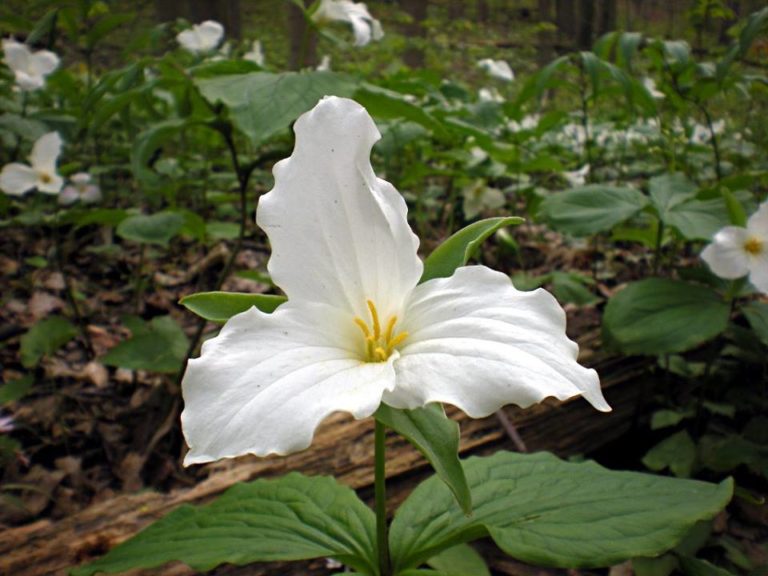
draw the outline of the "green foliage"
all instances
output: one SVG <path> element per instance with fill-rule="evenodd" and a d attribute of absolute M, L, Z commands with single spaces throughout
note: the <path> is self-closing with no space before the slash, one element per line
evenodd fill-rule
<path fill-rule="evenodd" d="M 0 405 L 15 401 L 20 399 L 28 393 L 31 388 L 34 381 L 32 375 L 27 375 L 8 382 L 0 386 Z"/>
<path fill-rule="evenodd" d="M 433 278 L 448 277 L 452 275 L 456 268 L 465 265 L 485 240 L 502 227 L 519 224 L 523 222 L 522 218 L 510 217 L 503 217 L 499 218 L 490 218 L 472 223 L 448 238 L 429 255 L 424 262 L 424 270 L 420 282 L 424 282 Z"/>
<path fill-rule="evenodd" d="M 468 515 L 472 513 L 472 499 L 464 472 L 458 457 L 460 434 L 458 424 L 446 416 L 441 405 L 433 405 L 412 410 L 399 410 L 382 403 L 376 413 L 375 418 L 404 437 L 421 452 L 434 468 L 438 476 L 448 486 L 461 509 Z"/>
<path fill-rule="evenodd" d="M 355 89 L 355 81 L 347 76 L 329 72 L 305 72 L 300 73 L 288 72 L 278 74 L 265 72 L 261 72 L 196 79 L 195 83 L 205 98 L 214 104 L 220 102 L 226 106 L 232 121 L 239 130 L 249 138 L 253 145 L 263 143 L 271 137 L 287 129 L 292 122 L 315 105 L 319 99 L 326 95 L 351 96 Z"/>
<path fill-rule="evenodd" d="M 287 300 L 284 296 L 275 295 L 223 292 L 204 292 L 190 295 L 181 299 L 180 303 L 188 309 L 204 319 L 216 322 L 225 322 L 233 316 L 249 309 L 254 306 L 263 312 L 271 313 L 281 304 Z"/>
<path fill-rule="evenodd" d="M 729 305 L 716 292 L 704 286 L 666 279 L 653 278 L 631 283 L 609 301 L 603 317 L 603 331 L 605 339 L 626 354 L 643 354 L 652 355 L 686 351 L 721 334 L 726 328 L 730 311 Z"/>
<path fill-rule="evenodd" d="M 117 234 L 124 239 L 144 244 L 153 244 L 163 246 L 167 246 L 169 242 L 181 229 L 184 224 L 184 216 L 175 212 L 166 211 L 148 215 L 140 215 L 130 216 L 120 221 L 116 230 Z"/>
<path fill-rule="evenodd" d="M 222 563 L 243 565 L 259 561 L 282 561 L 332 557 L 367 574 L 373 574 L 375 564 L 375 530 L 373 513 L 350 489 L 327 477 L 310 478 L 297 473 L 292 473 L 275 480 L 257 480 L 248 484 L 236 484 L 210 505 L 197 508 L 185 505 L 175 510 L 131 539 L 115 548 L 99 560 L 70 572 L 74 576 L 86 576 L 100 572 L 115 573 L 137 568 L 156 567 L 175 560 L 182 561 L 198 571 L 210 570 Z"/>
<path fill-rule="evenodd" d="M 591 462 L 566 463 L 547 453 L 528 455 L 500 452 L 488 458 L 469 458 L 464 464 L 474 503 L 473 515 L 467 518 L 456 508 L 450 508 L 451 492 L 436 478 L 425 481 L 413 492 L 397 512 L 391 527 L 390 538 L 395 572 L 416 566 L 444 549 L 488 535 L 507 553 L 518 559 L 538 565 L 578 568 L 609 566 L 632 557 L 656 555 L 674 546 L 694 523 L 714 516 L 730 500 L 733 488 L 731 480 L 718 485 L 673 479 L 638 473 L 609 471 Z"/>
<path fill-rule="evenodd" d="M 558 230 L 576 236 L 584 236 L 608 231 L 634 216 L 648 204 L 647 198 L 640 192 L 632 188 L 598 185 L 589 185 L 557 193 L 546 198 L 540 205 L 539 216 Z"/>
<path fill-rule="evenodd" d="M 135 317 L 125 318 L 124 323 L 132 330 L 132 337 L 111 349 L 101 360 L 106 365 L 138 370 L 139 369 L 170 373 L 177 372 L 186 358 L 189 340 L 179 325 L 169 316 L 159 316 L 147 322 Z"/>
<path fill-rule="evenodd" d="M 482 557 L 471 547 L 465 544 L 461 544 L 444 550 L 437 555 L 427 560 L 427 564 L 445 576 L 490 576 L 490 572 Z"/>
<path fill-rule="evenodd" d="M 42 357 L 52 354 L 69 341 L 77 334 L 76 328 L 70 321 L 63 317 L 54 315 L 39 321 L 21 337 L 20 356 L 22 365 L 27 368 L 35 367 Z"/>

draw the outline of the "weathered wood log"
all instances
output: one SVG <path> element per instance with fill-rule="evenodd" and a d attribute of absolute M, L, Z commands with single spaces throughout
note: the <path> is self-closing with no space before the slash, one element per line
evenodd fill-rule
<path fill-rule="evenodd" d="M 0 573 L 17 576 L 63 575 L 71 568 L 94 559 L 183 503 L 202 503 L 210 500 L 235 483 L 260 478 L 278 476 L 292 470 L 313 474 L 333 475 L 340 481 L 358 490 L 367 498 L 372 481 L 373 429 L 372 420 L 355 421 L 345 415 L 336 415 L 323 424 L 310 449 L 287 457 L 256 458 L 248 457 L 211 464 L 211 475 L 194 487 L 165 493 L 147 492 L 119 495 L 108 501 L 98 503 L 70 517 L 57 521 L 43 520 L 26 526 L 5 530 L 0 537 Z M 632 382 L 644 369 L 644 363 L 622 359 L 597 362 L 605 394 L 614 409 L 610 414 L 599 414 L 581 398 L 567 403 L 547 402 L 525 410 L 507 406 L 504 413 L 515 425 L 530 451 L 547 450 L 563 456 L 595 450 L 625 433 L 631 426 L 642 390 Z M 387 466 L 389 497 L 393 506 L 404 498 L 415 484 L 428 473 L 428 464 L 406 441 L 394 435 L 388 439 Z M 473 421 L 457 410 L 449 410 L 450 415 L 460 423 L 462 433 L 461 450 L 463 454 L 481 454 L 514 447 L 495 416 Z M 256 574 L 266 576 L 330 573 L 322 560 L 314 562 L 218 568 L 215 574 Z M 130 574 L 187 576 L 197 573 L 182 564 L 172 564 L 157 570 L 134 571 Z"/>

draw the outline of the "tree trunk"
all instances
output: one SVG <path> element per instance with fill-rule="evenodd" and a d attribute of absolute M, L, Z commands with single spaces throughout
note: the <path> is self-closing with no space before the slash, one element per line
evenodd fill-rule
<path fill-rule="evenodd" d="M 617 29 L 617 8 L 616 4 L 617 0 L 602 0 L 601 4 L 600 19 L 600 24 L 598 30 L 598 35 L 602 35 Z"/>
<path fill-rule="evenodd" d="M 157 19 L 162 22 L 171 21 L 179 17 L 184 18 L 193 23 L 199 23 L 206 20 L 214 20 L 224 25 L 226 37 L 241 39 L 241 21 L 240 0 L 184 0 L 180 1 L 168 0 L 154 0 L 154 6 Z"/>
<path fill-rule="evenodd" d="M 583 50 L 589 50 L 592 45 L 594 29 L 594 18 L 595 0 L 580 0 L 580 14 L 578 36 L 578 47 Z"/>
<path fill-rule="evenodd" d="M 576 39 L 576 7 L 575 0 L 555 0 L 556 12 L 556 25 L 561 35 L 565 37 L 566 41 L 565 43 L 569 45 L 573 45 Z"/>
<path fill-rule="evenodd" d="M 404 33 L 407 39 L 406 49 L 403 55 L 404 62 L 411 68 L 422 68 L 424 65 L 424 52 L 422 46 L 426 33 L 423 23 L 427 17 L 428 9 L 428 0 L 402 0 L 402 7 L 408 13 L 411 18 L 410 22 L 404 27 Z"/>
<path fill-rule="evenodd" d="M 537 56 L 537 61 L 540 67 L 546 65 L 552 58 L 553 47 L 555 40 L 552 32 L 542 27 L 538 34 L 538 40 L 539 48 Z M 538 0 L 538 16 L 537 21 L 540 23 L 552 23 L 552 0 Z"/>
<path fill-rule="evenodd" d="M 317 62 L 316 49 L 317 40 L 316 35 L 307 22 L 303 13 L 298 7 L 287 1 L 288 18 L 289 40 L 290 51 L 289 54 L 289 67 L 295 71 L 308 66 L 313 66 Z M 304 0 L 305 7 L 310 4 L 312 0 Z"/>

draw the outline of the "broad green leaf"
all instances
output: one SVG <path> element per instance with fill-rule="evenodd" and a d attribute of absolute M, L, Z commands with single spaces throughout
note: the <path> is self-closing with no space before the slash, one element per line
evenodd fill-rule
<path fill-rule="evenodd" d="M 198 571 L 208 571 L 223 563 L 243 565 L 255 562 L 287 561 L 326 557 L 332 557 L 366 574 L 375 574 L 375 520 L 373 512 L 355 495 L 354 491 L 329 477 L 306 477 L 296 472 L 275 480 L 257 480 L 251 483 L 235 485 L 209 505 L 197 507 L 183 505 L 134 537 L 113 549 L 104 557 L 72 572 L 73 576 L 88 576 L 99 571 L 113 573 L 139 568 L 157 567 L 172 561 L 181 561 Z"/>
<path fill-rule="evenodd" d="M 150 128 L 135 137 L 131 153 L 131 166 L 134 176 L 140 181 L 150 186 L 155 185 L 159 182 L 159 177 L 149 166 L 150 161 L 161 147 L 163 143 L 194 123 L 187 118 L 174 118 L 153 124 Z"/>
<path fill-rule="evenodd" d="M 758 338 L 768 347 L 768 304 L 761 302 L 753 302 L 741 308 L 743 313 Z"/>
<path fill-rule="evenodd" d="M 679 204 L 694 197 L 697 191 L 697 187 L 683 173 L 668 173 L 651 178 L 649 182 L 649 193 L 651 201 L 662 221 L 666 222 L 667 216 L 670 209 Z"/>
<path fill-rule="evenodd" d="M 628 220 L 642 210 L 648 203 L 646 196 L 636 189 L 601 185 L 588 185 L 557 193 L 544 199 L 539 208 L 539 215 L 556 230 L 576 236 L 584 236 L 607 231 L 619 224 Z"/>
<path fill-rule="evenodd" d="M 669 553 L 655 558 L 636 558 L 632 559 L 632 566 L 635 576 L 668 576 L 674 572 L 678 567 L 678 563 L 673 553 Z"/>
<path fill-rule="evenodd" d="M 170 316 L 155 317 L 149 322 L 145 323 L 139 319 L 129 323 L 128 327 L 133 333 L 131 338 L 119 344 L 107 352 L 101 360 L 105 365 L 134 369 L 141 369 L 159 372 L 172 373 L 178 371 L 186 357 L 189 341 L 182 329 Z"/>
<path fill-rule="evenodd" d="M 682 430 L 663 440 L 648 451 L 642 460 L 643 464 L 651 470 L 659 472 L 668 468 L 676 477 L 690 477 L 696 458 L 696 446 L 686 430 Z"/>
<path fill-rule="evenodd" d="M 255 306 L 260 310 L 267 313 L 271 313 L 281 304 L 287 300 L 285 296 L 275 295 L 227 292 L 203 292 L 190 295 L 181 299 L 180 303 L 192 312 L 205 319 L 216 322 L 225 322 L 230 318 Z"/>
<path fill-rule="evenodd" d="M 682 572 L 687 576 L 735 576 L 732 572 L 719 567 L 705 560 L 689 556 L 680 555 L 678 558 Z"/>
<path fill-rule="evenodd" d="M 674 280 L 652 278 L 632 283 L 615 295 L 607 304 L 603 318 L 603 332 L 605 340 L 614 344 L 625 354 L 639 354 L 654 355 L 686 351 L 715 337 L 726 329 L 730 313 L 730 306 L 719 295 L 708 287 Z"/>
<path fill-rule="evenodd" d="M 480 554 L 470 546 L 466 544 L 461 544 L 445 550 L 437 555 L 427 560 L 427 564 L 438 571 L 445 576 L 490 576 L 490 572 L 486 563 Z"/>
<path fill-rule="evenodd" d="M 730 224 L 729 215 L 725 201 L 721 198 L 706 200 L 693 199 L 671 207 L 667 213 L 665 222 L 679 231 L 687 240 L 710 240 L 722 228 Z"/>
<path fill-rule="evenodd" d="M 42 357 L 53 353 L 73 338 L 77 333 L 76 327 L 68 320 L 60 316 L 51 316 L 38 322 L 20 338 L 20 357 L 22 365 L 27 368 L 33 368 Z"/>
<path fill-rule="evenodd" d="M 374 117 L 386 119 L 400 118 L 414 122 L 430 130 L 437 136 L 446 137 L 447 133 L 445 127 L 434 117 L 425 111 L 423 107 L 410 102 L 400 93 L 376 86 L 372 84 L 363 83 L 354 94 L 354 99 L 363 106 Z"/>
<path fill-rule="evenodd" d="M 8 382 L 0 386 L 0 405 L 20 399 L 27 394 L 31 387 L 34 380 L 31 374 L 28 374 L 20 378 Z"/>
<path fill-rule="evenodd" d="M 458 454 L 460 435 L 458 424 L 446 416 L 441 405 L 435 404 L 413 410 L 399 410 L 382 403 L 375 415 L 376 419 L 404 437 L 422 453 L 452 492 L 456 501 L 465 514 L 470 514 L 472 507 L 471 496 Z"/>
<path fill-rule="evenodd" d="M 554 271 L 549 275 L 552 286 L 552 291 L 560 303 L 571 303 L 581 306 L 593 305 L 601 299 L 586 287 L 594 282 L 589 277 L 576 273 Z"/>
<path fill-rule="evenodd" d="M 685 419 L 693 417 L 695 412 L 691 411 L 685 411 L 677 410 L 663 409 L 657 411 L 652 414 L 650 426 L 651 430 L 656 430 L 668 427 L 675 426 Z"/>
<path fill-rule="evenodd" d="M 507 553 L 517 559 L 537 565 L 576 568 L 609 566 L 636 556 L 655 556 L 674 546 L 697 521 L 714 517 L 732 497 L 733 484 L 730 479 L 718 485 L 631 472 L 610 471 L 592 462 L 572 463 L 562 461 L 548 453 L 526 454 L 499 452 L 490 457 L 466 459 L 464 466 L 473 496 L 474 510 L 470 518 L 450 506 L 453 497 L 447 487 L 434 476 L 418 486 L 396 513 L 390 532 L 392 558 L 395 571 L 417 566 L 447 548 L 488 535 Z"/>
<path fill-rule="evenodd" d="M 184 216 L 176 212 L 165 211 L 150 215 L 136 215 L 125 218 L 118 225 L 116 231 L 119 236 L 125 239 L 141 243 L 152 244 L 167 246 L 168 242 L 181 230 L 185 223 Z"/>
<path fill-rule="evenodd" d="M 330 72 L 305 71 L 280 73 L 257 72 L 201 79 L 195 79 L 195 83 L 205 98 L 212 102 L 222 102 L 229 110 L 231 119 L 237 128 L 245 134 L 255 146 L 274 135 L 287 129 L 292 122 L 305 112 L 315 106 L 322 97 L 332 94 L 338 96 L 351 96 L 355 88 L 355 81 L 348 76 Z"/>
<path fill-rule="evenodd" d="M 431 279 L 451 276 L 458 267 L 465 265 L 487 238 L 497 230 L 503 227 L 522 223 L 524 219 L 517 217 L 496 217 L 482 220 L 473 223 L 455 233 L 447 239 L 430 254 L 424 262 L 424 270 L 420 282 L 424 282 Z"/>

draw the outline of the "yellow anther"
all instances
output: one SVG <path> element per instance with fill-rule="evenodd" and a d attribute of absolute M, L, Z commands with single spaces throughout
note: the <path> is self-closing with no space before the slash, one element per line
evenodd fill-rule
<path fill-rule="evenodd" d="M 406 331 L 396 335 L 395 328 L 398 318 L 394 315 L 388 318 L 383 335 L 379 315 L 373 300 L 367 300 L 366 303 L 369 310 L 371 319 L 370 324 L 359 317 L 354 317 L 353 320 L 363 333 L 365 345 L 365 356 L 364 360 L 367 362 L 385 362 L 391 355 L 397 346 L 405 340 L 408 335 Z"/>
<path fill-rule="evenodd" d="M 377 340 L 381 337 L 381 329 L 378 314 L 375 305 L 372 300 L 367 300 L 367 305 L 370 311 L 373 323 L 373 327 L 374 339 Z"/>
<path fill-rule="evenodd" d="M 763 249 L 763 241 L 756 237 L 749 237 L 744 244 L 744 250 L 748 253 L 752 255 L 756 256 L 762 253 Z"/>
<path fill-rule="evenodd" d="M 52 182 L 52 178 L 50 174 L 46 172 L 40 172 L 39 175 L 40 179 L 44 184 L 48 184 Z"/>
<path fill-rule="evenodd" d="M 362 330 L 364 335 L 366 338 L 370 338 L 370 331 L 367 324 L 360 318 L 355 316 L 354 320 L 355 324 Z"/>

